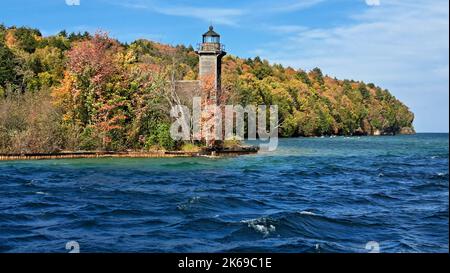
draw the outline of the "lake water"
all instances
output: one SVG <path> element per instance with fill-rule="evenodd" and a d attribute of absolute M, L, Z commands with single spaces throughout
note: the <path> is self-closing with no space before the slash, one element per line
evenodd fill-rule
<path fill-rule="evenodd" d="M 381 252 L 448 252 L 449 212 L 449 147 L 448 134 L 419 134 L 411 136 L 379 137 L 293 138 L 281 140 L 276 152 L 222 159 L 195 158 L 161 159 L 85 159 L 0 162 L 0 252 L 66 252 L 66 242 L 74 240 L 78 242 L 81 252 L 367 252 L 366 245 L 370 240 L 376 242 Z"/>

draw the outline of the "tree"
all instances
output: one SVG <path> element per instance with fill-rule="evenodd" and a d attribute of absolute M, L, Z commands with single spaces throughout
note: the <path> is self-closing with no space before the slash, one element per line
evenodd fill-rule
<path fill-rule="evenodd" d="M 171 150 L 175 149 L 176 145 L 176 142 L 171 138 L 170 131 L 170 124 L 166 123 L 162 123 L 157 125 L 156 125 L 152 132 L 148 137 L 146 143 L 146 147 L 149 149 L 156 146 L 157 147 L 163 148 L 166 150 Z"/>
<path fill-rule="evenodd" d="M 41 33 L 38 30 L 34 29 L 30 29 L 23 27 L 22 27 L 15 29 L 14 34 L 14 35 L 18 43 L 19 48 L 29 53 L 30 53 L 34 52 L 36 48 L 37 48 L 39 43 L 36 37 L 41 37 Z"/>
<path fill-rule="evenodd" d="M 309 78 L 307 73 L 303 70 L 299 70 L 296 75 L 297 79 L 298 79 L 304 83 L 308 85 L 311 85 L 311 82 Z"/>
<path fill-rule="evenodd" d="M 258 59 L 255 58 L 254 66 L 252 72 L 257 78 L 261 80 L 267 77 L 272 75 L 272 70 L 267 61 L 261 62 L 259 58 L 260 57 L 257 57 Z"/>
<path fill-rule="evenodd" d="M 6 46 L 1 42 L 0 43 L 0 87 L 5 88 L 8 83 L 12 84 L 17 83 L 18 77 L 17 73 L 16 72 L 16 66 L 18 65 L 18 61 L 16 57 L 12 51 Z"/>
<path fill-rule="evenodd" d="M 321 69 L 316 67 L 316 68 L 313 69 L 310 73 L 311 77 L 317 82 L 321 85 L 324 85 L 323 73 L 322 73 Z"/>
<path fill-rule="evenodd" d="M 359 91 L 361 95 L 364 100 L 368 100 L 370 97 L 370 93 L 365 84 L 364 83 L 360 83 L 358 86 L 358 91 Z"/>
<path fill-rule="evenodd" d="M 65 82 L 70 82 L 69 98 L 72 103 L 71 107 L 73 115 L 71 121 L 86 126 L 93 126 L 97 132 L 96 135 L 102 139 L 102 144 L 103 148 L 107 148 L 118 140 L 122 139 L 124 122 L 127 117 L 126 113 L 127 97 L 122 94 L 122 85 L 123 73 L 115 61 L 115 54 L 119 51 L 120 47 L 117 42 L 109 38 L 103 33 L 98 33 L 91 39 L 83 40 L 75 44 L 71 50 L 67 53 L 69 74 L 66 74 L 66 78 Z"/>

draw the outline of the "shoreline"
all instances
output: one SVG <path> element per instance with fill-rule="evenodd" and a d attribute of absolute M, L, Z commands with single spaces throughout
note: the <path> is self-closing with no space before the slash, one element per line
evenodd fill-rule
<path fill-rule="evenodd" d="M 256 154 L 259 150 L 254 147 L 243 147 L 239 149 L 215 151 L 186 152 L 184 151 L 166 151 L 144 152 L 118 152 L 108 151 L 104 152 L 100 151 L 67 152 L 53 153 L 36 153 L 14 154 L 0 154 L 0 161 L 30 160 L 40 160 L 63 159 L 101 158 L 166 158 L 189 157 L 231 157 L 243 155 Z"/>

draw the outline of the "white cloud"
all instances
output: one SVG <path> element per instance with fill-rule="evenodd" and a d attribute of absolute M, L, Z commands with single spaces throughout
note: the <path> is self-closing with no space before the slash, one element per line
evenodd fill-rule
<path fill-rule="evenodd" d="M 189 17 L 205 21 L 209 23 L 237 26 L 244 17 L 262 17 L 269 14 L 288 13 L 306 9 L 325 1 L 323 0 L 263 0 L 244 2 L 235 6 L 236 8 L 217 7 L 217 5 L 212 7 L 205 3 L 204 5 L 187 5 L 185 1 L 178 1 L 144 0 L 134 0 L 118 1 L 114 0 L 116 4 L 128 8 L 147 10 L 171 16 L 176 16 Z"/>
<path fill-rule="evenodd" d="M 116 4 L 126 8 L 145 10 L 171 16 L 189 17 L 199 19 L 211 23 L 227 25 L 236 25 L 240 17 L 246 13 L 243 9 L 233 8 L 213 8 L 204 6 L 200 7 L 183 5 L 174 3 L 168 5 L 166 1 L 156 1 L 134 0 L 125 1 L 113 2 Z"/>
<path fill-rule="evenodd" d="M 272 1 L 268 1 L 272 3 L 264 5 L 259 2 L 258 1 L 259 8 L 256 8 L 252 10 L 255 12 L 262 11 L 266 11 L 271 13 L 278 12 L 292 12 L 309 8 L 324 1 L 325 0 L 283 0 L 285 1 L 278 0 L 280 1 L 275 1 L 275 6 Z"/>
<path fill-rule="evenodd" d="M 236 25 L 238 18 L 245 13 L 243 10 L 237 9 L 213 8 L 184 7 L 179 7 L 178 6 L 174 7 L 156 8 L 155 7 L 155 11 L 162 14 L 177 16 L 191 17 L 214 23 L 228 25 Z"/>
<path fill-rule="evenodd" d="M 71 6 L 79 6 L 80 4 L 80 0 L 65 0 L 66 5 Z"/>
<path fill-rule="evenodd" d="M 379 6 L 381 4 L 380 0 L 365 0 L 366 4 L 369 6 Z"/>
<path fill-rule="evenodd" d="M 268 29 L 275 32 L 282 33 L 296 33 L 298 32 L 307 30 L 307 28 L 303 26 L 295 25 L 280 25 L 278 26 L 268 26 Z"/>
<path fill-rule="evenodd" d="M 327 28 L 306 28 L 302 26 L 281 26 L 281 29 L 292 30 L 290 36 L 281 36 L 275 43 L 256 49 L 261 56 L 275 62 L 299 68 L 310 69 L 318 66 L 326 73 L 339 78 L 347 78 L 372 82 L 388 89 L 409 106 L 416 114 L 416 126 L 419 131 L 433 131 L 438 122 L 440 128 L 448 131 L 448 110 L 449 80 L 448 73 L 449 45 L 448 2 L 444 0 L 420 0 L 412 1 L 384 0 L 383 5 L 376 9 L 369 9 L 353 17 L 353 23 L 342 26 Z M 433 116 L 435 120 L 428 120 Z"/>

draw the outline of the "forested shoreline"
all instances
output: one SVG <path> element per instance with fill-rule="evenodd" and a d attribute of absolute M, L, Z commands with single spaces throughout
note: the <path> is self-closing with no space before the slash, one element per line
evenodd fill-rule
<path fill-rule="evenodd" d="M 56 35 L 44 37 L 39 30 L 23 27 L 7 27 L 0 24 L 0 153 L 29 153 L 89 150 L 123 151 L 128 150 L 195 150 L 197 145 L 171 140 L 169 132 L 171 121 L 169 114 L 170 100 L 167 93 L 170 89 L 170 80 L 197 80 L 198 68 L 198 58 L 192 46 L 170 46 L 146 40 L 138 40 L 126 45 L 102 33 L 67 33 L 63 31 Z M 274 64 L 260 58 L 244 59 L 227 55 L 223 60 L 222 86 L 228 104 L 279 105 L 280 136 L 365 135 L 413 133 L 413 113 L 387 90 L 373 84 L 349 80 L 339 80 L 323 74 L 318 67 L 310 72 Z"/>

